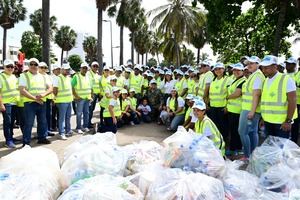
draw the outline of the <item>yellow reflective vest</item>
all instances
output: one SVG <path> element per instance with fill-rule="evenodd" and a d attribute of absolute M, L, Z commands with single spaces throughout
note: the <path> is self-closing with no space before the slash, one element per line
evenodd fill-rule
<path fill-rule="evenodd" d="M 26 72 L 26 73 L 21 74 L 22 77 L 23 75 L 27 83 L 27 90 L 31 95 L 36 96 L 46 92 L 47 90 L 47 85 L 45 77 L 42 74 L 38 73 L 34 75 L 30 72 Z M 23 101 L 24 103 L 29 102 L 33 102 L 35 101 L 24 96 L 23 97 Z M 45 100 L 45 98 L 42 99 Z"/>
<path fill-rule="evenodd" d="M 236 114 L 240 114 L 242 109 L 242 98 L 240 95 L 240 97 L 233 99 L 228 99 L 227 104 L 227 108 L 228 112 L 234 113 Z M 245 82 L 246 78 L 245 77 L 241 77 L 233 82 L 228 88 L 228 95 L 230 95 L 234 93 L 239 85 L 244 82 Z"/>
<path fill-rule="evenodd" d="M 190 107 L 189 106 L 185 114 L 185 120 L 183 121 L 185 121 L 189 118 L 191 113 L 191 112 L 194 110 Z"/>
<path fill-rule="evenodd" d="M 115 99 L 114 98 L 110 99 L 110 101 L 114 101 L 115 104 L 116 102 L 116 104 L 113 108 L 114 116 L 117 117 L 121 116 L 121 108 L 119 99 Z M 107 109 L 106 107 L 103 113 L 103 117 L 110 118 L 108 117 L 112 117 L 109 111 L 109 110 L 108 106 Z"/>
<path fill-rule="evenodd" d="M 0 76 L 0 81 L 2 86 L 1 90 L 2 102 L 4 104 L 17 104 L 18 101 L 20 97 L 20 93 L 18 89 L 18 80 L 15 75 L 8 75 L 5 73 L 1 73 Z"/>
<path fill-rule="evenodd" d="M 210 71 L 206 72 L 205 74 L 201 74 L 199 79 L 198 94 L 199 97 L 203 98 L 205 89 L 206 87 L 206 83 L 208 79 L 209 79 L 213 80 L 214 76 L 214 74 Z"/>
<path fill-rule="evenodd" d="M 108 108 L 109 102 L 111 98 L 108 98 L 106 95 L 107 92 L 109 95 L 110 96 L 112 96 L 112 86 L 110 84 L 106 86 L 106 90 L 104 94 L 102 99 L 101 99 L 99 103 L 101 107 L 106 108 L 104 109 Z"/>
<path fill-rule="evenodd" d="M 188 90 L 187 94 L 191 94 L 196 95 L 196 84 L 194 80 L 192 79 L 188 79 L 187 82 Z"/>
<path fill-rule="evenodd" d="M 178 95 L 181 95 L 185 88 L 186 89 L 185 87 L 184 89 L 184 86 L 186 82 L 185 78 L 180 79 L 182 80 L 176 82 L 175 85 L 175 87 L 178 93 Z M 184 96 L 187 95 L 186 93 Z"/>
<path fill-rule="evenodd" d="M 94 94 L 99 94 L 100 92 L 100 76 L 96 73 L 95 73 L 91 70 L 87 72 L 88 77 L 90 78 L 92 89 Z"/>
<path fill-rule="evenodd" d="M 215 78 L 212 82 L 211 81 L 209 92 L 209 96 L 210 106 L 213 107 L 225 107 L 227 103 L 226 97 L 227 95 L 227 86 L 229 85 L 230 79 L 228 76 L 224 76 L 220 79 Z"/>
<path fill-rule="evenodd" d="M 75 91 L 80 98 L 83 99 L 91 99 L 91 87 L 90 82 L 87 76 L 88 75 L 82 76 L 81 73 L 77 73 L 76 75 L 77 83 L 75 87 Z"/>
<path fill-rule="evenodd" d="M 130 78 L 130 88 L 134 88 L 136 93 L 137 94 L 141 94 L 141 90 L 143 81 L 143 77 L 140 74 L 136 76 L 137 75 L 132 74 Z"/>
<path fill-rule="evenodd" d="M 177 99 L 169 97 L 169 105 L 167 105 L 170 109 L 171 110 L 174 112 L 176 112 L 178 108 L 178 105 L 176 109 L 175 104 L 175 100 Z M 183 115 L 185 113 L 184 108 L 183 106 L 183 110 L 179 113 L 175 114 L 178 115 Z M 182 98 L 183 97 L 179 97 L 178 96 L 177 101 L 180 99 L 182 99 L 184 101 Z"/>
<path fill-rule="evenodd" d="M 296 91 L 297 97 L 297 104 L 300 105 L 300 71 L 298 71 L 295 76 L 295 81 L 297 89 Z"/>
<path fill-rule="evenodd" d="M 61 74 L 58 77 L 59 83 L 58 88 L 58 92 L 56 96 L 55 97 L 54 102 L 57 103 L 69 103 L 73 101 L 73 96 L 72 92 L 71 79 L 69 76 L 65 76 Z"/>

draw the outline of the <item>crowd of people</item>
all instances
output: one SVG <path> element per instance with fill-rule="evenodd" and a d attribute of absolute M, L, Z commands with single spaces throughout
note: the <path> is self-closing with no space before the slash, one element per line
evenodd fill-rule
<path fill-rule="evenodd" d="M 256 56 L 249 57 L 245 56 L 236 64 L 225 65 L 219 62 L 213 65 L 210 60 L 203 61 L 199 66 L 193 67 L 185 65 L 178 67 L 171 66 L 165 67 L 156 66 L 150 67 L 128 62 L 125 66 L 112 67 L 104 66 L 101 75 L 99 71 L 100 67 L 97 62 L 81 64 L 79 72 L 74 72 L 67 62 L 60 66 L 52 64 L 50 73 L 47 64 L 34 58 L 30 59 L 28 65 L 23 68 L 23 73 L 19 74 L 14 73 L 14 61 L 4 60 L 4 70 L 0 75 L 0 109 L 3 115 L 3 130 L 7 148 L 15 148 L 15 140 L 13 136 L 13 129 L 18 123 L 23 135 L 23 145 L 30 145 L 32 129 L 36 118 L 38 144 L 49 144 L 48 136 L 53 136 L 56 130 L 60 139 L 65 140 L 73 134 L 72 128 L 79 134 L 87 133 L 96 126 L 92 122 L 95 107 L 99 102 L 100 110 L 100 120 L 97 126 L 97 132 L 117 132 L 118 128 L 128 125 L 133 126 L 138 124 L 155 122 L 159 125 L 165 125 L 167 130 L 175 132 L 180 125 L 211 139 L 224 155 L 230 155 L 243 154 L 247 160 L 259 142 L 258 131 L 263 130 L 264 134 L 287 138 L 297 142 L 299 133 L 299 126 L 298 111 L 300 107 L 300 72 L 297 68 L 298 60 L 292 57 L 279 64 L 277 56 L 267 55 L 261 60 Z M 76 114 L 76 127 L 72 127 L 70 123 L 72 108 Z"/>

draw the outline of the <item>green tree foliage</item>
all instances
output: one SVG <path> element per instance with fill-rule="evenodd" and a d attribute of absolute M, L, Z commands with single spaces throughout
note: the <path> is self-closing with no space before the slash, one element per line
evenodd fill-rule
<path fill-rule="evenodd" d="M 149 52 L 152 44 L 151 37 L 151 31 L 148 30 L 148 26 L 145 24 L 142 28 L 132 34 L 131 35 L 131 39 L 133 34 L 135 38 L 135 48 L 138 53 L 142 55 L 143 55 Z"/>
<path fill-rule="evenodd" d="M 68 61 L 72 69 L 77 72 L 80 71 L 80 66 L 82 62 L 82 60 L 80 56 L 75 54 L 74 55 L 70 55 L 68 58 Z"/>
<path fill-rule="evenodd" d="M 23 0 L 1 0 L 0 3 L 0 25 L 3 29 L 3 60 L 7 59 L 6 58 L 6 50 L 7 30 L 15 27 L 13 26 L 20 21 L 21 21 L 25 20 L 27 11 L 25 7 L 23 5 Z"/>
<path fill-rule="evenodd" d="M 87 37 L 86 37 L 83 42 L 83 48 L 86 53 L 85 59 L 87 63 L 90 63 L 96 60 L 97 58 L 97 39 L 95 37 L 91 36 Z"/>
<path fill-rule="evenodd" d="M 65 51 L 69 51 L 75 46 L 76 42 L 77 35 L 75 31 L 68 26 L 63 26 L 56 32 L 55 39 L 55 43 L 62 49 L 61 56 L 61 64 L 63 61 L 63 52 Z"/>
<path fill-rule="evenodd" d="M 26 31 L 22 34 L 21 43 L 21 47 L 20 51 L 25 53 L 26 58 L 36 58 L 39 60 L 43 59 L 42 58 L 41 52 L 42 48 L 42 44 L 39 41 L 39 36 L 34 33 L 35 32 L 30 31 Z"/>
<path fill-rule="evenodd" d="M 34 11 L 34 13 L 30 14 L 29 19 L 30 17 L 30 25 L 33 27 L 34 33 L 40 36 L 40 40 L 42 37 L 42 9 L 37 9 L 39 10 Z M 58 29 L 57 26 L 57 18 L 55 16 L 51 16 L 50 19 L 50 39 L 53 40 L 54 34 Z"/>
<path fill-rule="evenodd" d="M 158 35 L 157 32 L 151 32 L 151 45 L 150 50 L 149 50 L 151 55 L 154 56 L 156 56 L 158 63 L 160 62 L 159 58 L 160 48 L 161 43 L 161 39 Z"/>
<path fill-rule="evenodd" d="M 157 60 L 154 58 L 150 58 L 146 64 L 146 65 L 150 67 L 155 66 L 157 66 Z"/>
<path fill-rule="evenodd" d="M 193 51 L 185 47 L 187 46 L 183 45 L 182 52 L 182 57 L 181 61 L 182 59 L 181 64 L 184 65 L 191 65 L 191 66 L 195 65 L 195 56 Z"/>
<path fill-rule="evenodd" d="M 197 62 L 195 63 L 199 64 L 200 60 L 200 51 L 207 42 L 208 41 L 207 37 L 207 33 L 205 25 L 204 27 L 198 29 L 196 33 L 194 34 L 192 38 L 191 43 L 197 50 Z"/>

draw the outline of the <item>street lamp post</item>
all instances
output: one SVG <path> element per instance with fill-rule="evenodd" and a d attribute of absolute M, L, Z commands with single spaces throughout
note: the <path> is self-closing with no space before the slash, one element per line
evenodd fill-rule
<path fill-rule="evenodd" d="M 111 20 L 102 20 L 105 22 L 109 22 L 110 24 L 110 28 L 111 42 L 111 67 L 113 67 L 113 52 L 112 37 L 112 24 Z"/>

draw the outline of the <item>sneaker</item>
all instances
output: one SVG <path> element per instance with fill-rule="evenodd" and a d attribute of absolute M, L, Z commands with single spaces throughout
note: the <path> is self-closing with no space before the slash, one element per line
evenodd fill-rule
<path fill-rule="evenodd" d="M 5 145 L 6 147 L 11 149 L 16 148 L 16 147 L 13 141 L 8 141 L 8 143 L 7 141 Z"/>
<path fill-rule="evenodd" d="M 64 135 L 67 137 L 70 137 L 74 134 L 72 133 L 74 132 L 70 131 Z"/>
<path fill-rule="evenodd" d="M 135 124 L 132 120 L 130 123 L 133 127 Z"/>
<path fill-rule="evenodd" d="M 90 129 L 88 128 L 84 128 L 81 130 L 85 133 L 90 131 Z"/>
<path fill-rule="evenodd" d="M 65 134 L 61 134 L 63 135 L 59 135 L 59 139 L 63 140 L 67 140 L 67 138 Z"/>
<path fill-rule="evenodd" d="M 22 148 L 26 147 L 24 148 L 31 147 L 31 146 L 32 145 L 28 144 L 23 143 Z"/>
<path fill-rule="evenodd" d="M 55 134 L 49 131 L 47 132 L 48 136 L 55 136 Z"/>
<path fill-rule="evenodd" d="M 77 129 L 76 132 L 79 134 L 83 134 L 83 131 L 81 129 Z"/>
<path fill-rule="evenodd" d="M 38 140 L 38 142 L 36 143 L 41 144 L 51 144 L 51 141 L 45 138 L 45 139 Z"/>

